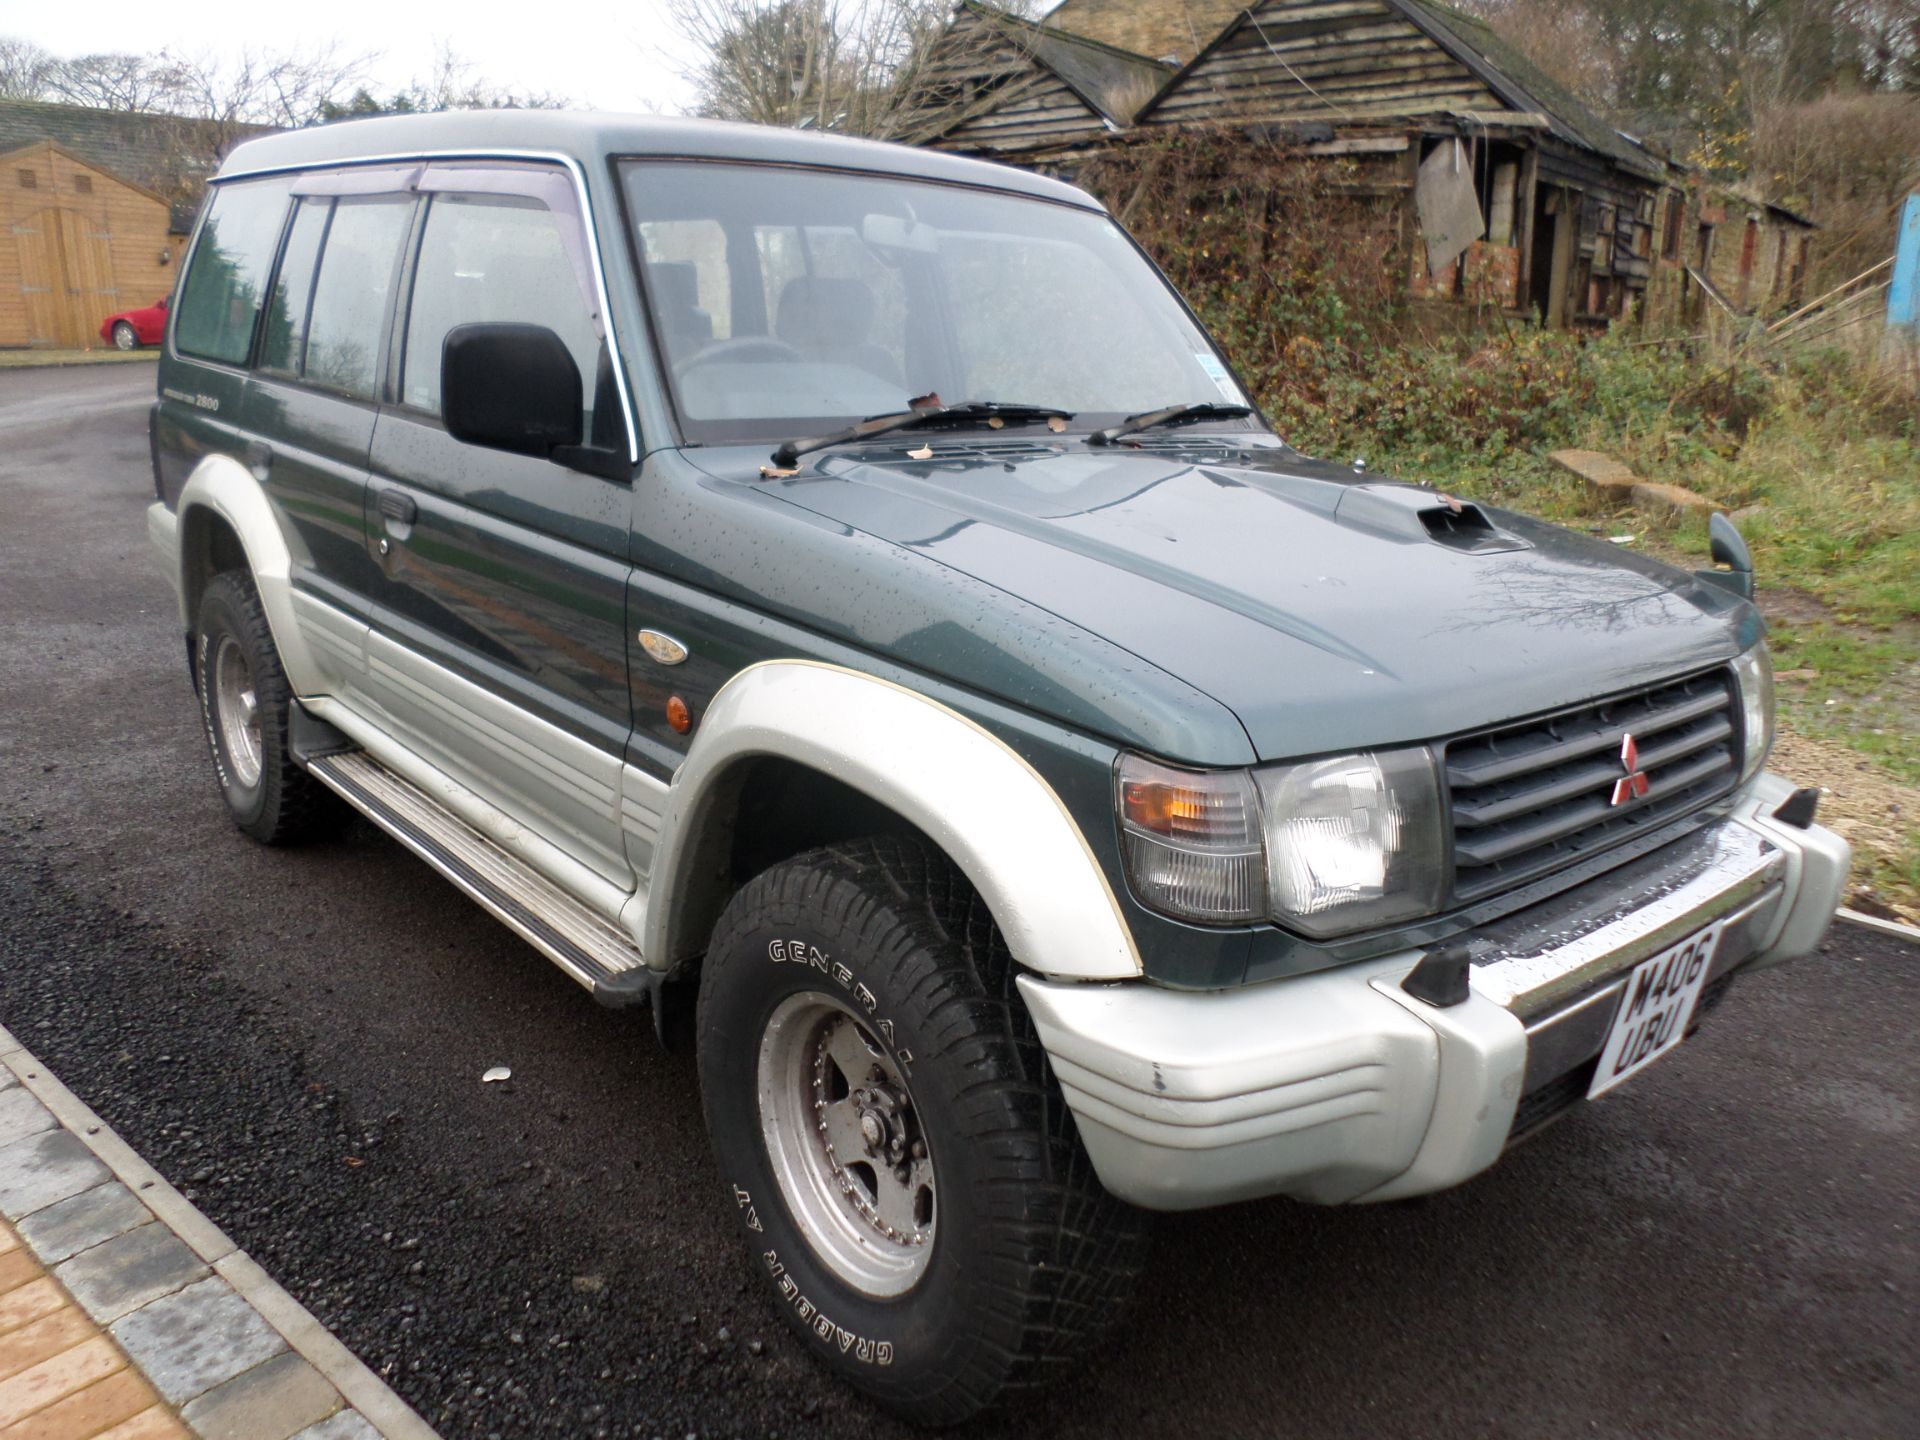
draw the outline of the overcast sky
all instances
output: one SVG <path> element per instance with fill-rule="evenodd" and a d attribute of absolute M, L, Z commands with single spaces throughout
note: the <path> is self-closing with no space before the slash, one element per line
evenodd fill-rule
<path fill-rule="evenodd" d="M 687 49 L 666 17 L 664 0 L 630 0 L 622 5 L 583 0 L 535 0 L 531 3 L 419 4 L 401 0 L 324 0 L 314 5 L 285 5 L 272 0 L 189 0 L 183 4 L 134 3 L 130 0 L 0 0 L 0 34 L 20 35 L 61 56 L 104 50 L 232 55 L 244 49 L 283 51 L 337 40 L 346 53 L 377 52 L 370 88 L 383 95 L 431 72 L 438 42 L 446 39 L 479 77 L 511 88 L 560 94 L 593 108 L 681 112 L 691 104 L 690 90 L 677 72 Z"/>

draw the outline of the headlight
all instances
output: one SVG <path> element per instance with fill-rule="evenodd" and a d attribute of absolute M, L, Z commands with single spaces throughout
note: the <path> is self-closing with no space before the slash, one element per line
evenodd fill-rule
<path fill-rule="evenodd" d="M 1333 936 L 1435 912 L 1446 900 L 1449 854 L 1434 764 L 1429 750 L 1417 748 L 1351 755 L 1245 771 L 1200 772 L 1177 769 L 1131 755 L 1122 757 L 1117 770 L 1119 808 L 1129 880 L 1144 903 L 1178 918 L 1217 925 L 1268 918 L 1315 936 Z"/>
<path fill-rule="evenodd" d="M 1743 782 L 1753 776 L 1765 762 L 1774 738 L 1774 690 L 1772 665 L 1765 642 L 1761 641 L 1734 660 L 1733 664 L 1742 710 Z"/>
<path fill-rule="evenodd" d="M 1430 751 L 1418 748 L 1350 755 L 1255 771 L 1266 817 L 1268 891 L 1273 918 L 1319 937 L 1340 934 L 1435 912 L 1445 902 L 1449 848 L 1442 826 L 1437 776 Z"/>

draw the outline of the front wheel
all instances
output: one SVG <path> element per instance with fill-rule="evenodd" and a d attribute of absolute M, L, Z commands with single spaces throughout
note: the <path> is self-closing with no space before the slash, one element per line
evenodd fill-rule
<path fill-rule="evenodd" d="M 112 331 L 113 343 L 118 350 L 130 351 L 138 347 L 137 333 L 129 322 L 121 321 L 115 324 Z"/>
<path fill-rule="evenodd" d="M 769 869 L 740 890 L 720 920 L 706 958 L 699 1003 L 699 1069 L 708 1125 L 726 1192 L 776 1307 L 817 1357 L 897 1412 L 922 1423 L 954 1424 L 1050 1373 L 1105 1332 L 1128 1296 L 1143 1263 L 1147 1218 L 1101 1190 L 1013 983 L 1014 966 L 984 905 L 946 859 L 913 842 L 876 838 L 815 851 Z"/>

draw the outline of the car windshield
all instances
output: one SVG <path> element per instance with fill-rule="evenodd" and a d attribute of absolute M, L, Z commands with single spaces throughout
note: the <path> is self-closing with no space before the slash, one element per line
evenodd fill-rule
<path fill-rule="evenodd" d="M 707 444 L 785 439 L 831 431 L 868 417 L 924 406 L 1007 402 L 1073 412 L 1075 429 L 1094 429 L 1139 413 L 1187 403 L 1244 403 L 1213 345 L 1120 228 L 1097 211 L 995 191 L 876 176 L 725 163 L 631 161 L 624 170 L 655 324 L 686 438 Z"/>

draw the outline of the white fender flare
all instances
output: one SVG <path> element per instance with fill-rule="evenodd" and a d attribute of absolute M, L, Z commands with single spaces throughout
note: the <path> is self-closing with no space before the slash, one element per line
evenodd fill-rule
<path fill-rule="evenodd" d="M 291 578 L 294 565 L 288 539 L 260 482 L 237 460 L 221 453 L 201 459 L 184 486 L 177 506 L 172 578 L 181 604 L 184 628 L 191 630 L 196 617 L 187 613 L 189 588 L 186 582 L 186 542 L 196 510 L 205 510 L 222 519 L 238 537 L 262 603 L 282 665 L 296 694 L 311 694 L 323 689 L 320 672 L 295 617 Z"/>
<path fill-rule="evenodd" d="M 1120 980 L 1141 976 L 1142 963 L 1112 888 L 1075 822 L 1048 783 L 1011 747 L 965 716 L 913 690 L 857 671 L 818 662 L 783 659 L 755 664 L 736 675 L 718 692 L 668 793 L 651 890 L 664 903 L 647 906 L 643 952 L 659 963 L 672 954 L 672 899 L 699 883 L 698 834 L 715 787 L 735 763 L 760 756 L 780 757 L 813 768 L 883 804 L 921 829 L 957 864 L 987 903 L 1016 961 L 1034 972 L 1072 980 Z"/>

